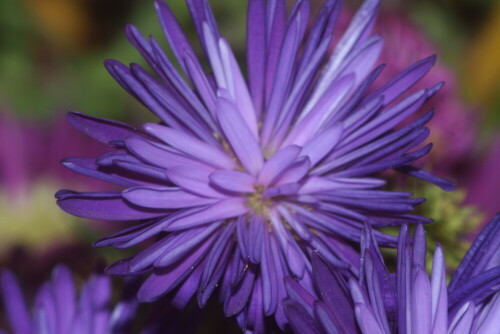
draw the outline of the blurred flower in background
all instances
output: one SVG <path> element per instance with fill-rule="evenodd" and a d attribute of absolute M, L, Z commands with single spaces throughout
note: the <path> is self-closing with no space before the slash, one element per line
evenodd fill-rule
<path fill-rule="evenodd" d="M 137 307 L 137 302 L 134 297 L 134 293 L 124 293 L 114 307 L 110 306 L 112 294 L 111 278 L 101 274 L 94 275 L 78 289 L 70 271 L 67 267 L 61 265 L 54 268 L 52 277 L 50 281 L 40 286 L 34 301 L 27 306 L 22 290 L 15 276 L 9 271 L 0 271 L 0 294 L 12 332 L 17 334 L 26 333 L 39 334 L 43 333 L 52 334 L 82 333 L 103 334 L 124 334 L 131 333 Z M 75 292 L 80 289 L 80 294 Z"/>

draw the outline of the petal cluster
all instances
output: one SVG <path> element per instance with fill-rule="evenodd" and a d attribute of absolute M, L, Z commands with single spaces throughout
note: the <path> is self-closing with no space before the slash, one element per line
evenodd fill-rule
<path fill-rule="evenodd" d="M 397 271 L 394 277 L 388 272 L 370 230 L 366 230 L 360 278 L 342 272 L 328 265 L 318 255 L 313 258 L 316 286 L 320 298 L 302 288 L 291 277 L 286 280 L 287 289 L 290 297 L 285 303 L 285 311 L 295 333 L 333 333 L 348 329 L 347 333 L 415 333 L 419 334 L 444 333 L 497 333 L 500 310 L 500 256 L 499 252 L 500 238 L 500 213 L 486 227 L 479 235 L 452 278 L 450 285 L 446 287 L 446 276 L 443 249 L 438 245 L 434 254 L 432 270 L 430 278 L 425 269 L 426 241 L 422 225 L 418 225 L 412 239 L 406 226 L 403 227 L 399 236 Z"/>
<path fill-rule="evenodd" d="M 59 334 L 76 333 L 115 334 L 129 333 L 129 326 L 133 318 L 137 304 L 133 295 L 120 301 L 112 310 L 109 306 L 111 295 L 111 283 L 108 277 L 101 275 L 92 276 L 81 288 L 80 295 L 76 296 L 75 283 L 69 270 L 64 266 L 60 265 L 53 270 L 52 279 L 40 287 L 31 308 L 27 307 L 20 287 L 14 275 L 9 271 L 0 272 L 0 289 L 5 311 L 12 333 L 19 334 L 23 333 L 40 334 L 44 333 Z"/>
<path fill-rule="evenodd" d="M 408 90 L 431 69 L 435 61 L 433 56 L 413 64 L 376 90 L 369 89 L 384 67 L 374 67 L 383 45 L 382 39 L 370 32 L 377 14 L 380 1 L 368 0 L 361 7 L 344 35 L 329 54 L 341 1 L 327 0 L 315 20 L 309 24 L 310 0 L 297 1 L 288 14 L 285 0 L 250 0 L 248 7 L 247 54 L 247 79 L 243 74 L 227 41 L 220 35 L 207 0 L 186 0 L 210 71 L 206 72 L 167 4 L 162 1 L 155 2 L 158 17 L 175 59 L 170 59 L 153 37 L 144 38 L 134 26 L 127 26 L 127 37 L 147 61 L 154 75 L 135 63 L 127 66 L 113 60 L 106 61 L 106 68 L 119 84 L 161 119 L 159 124 L 145 124 L 141 130 L 116 122 L 70 112 L 69 120 L 76 128 L 111 147 L 111 151 L 97 158 L 67 158 L 62 164 L 76 172 L 111 183 L 124 190 L 86 193 L 63 190 L 57 194 L 59 207 L 72 214 L 93 219 L 140 221 L 129 228 L 99 241 L 95 245 L 126 248 L 155 237 L 155 242 L 139 253 L 108 268 L 108 273 L 122 275 L 150 273 L 139 292 L 140 301 L 152 301 L 172 291 L 175 304 L 182 306 L 195 294 L 201 307 L 218 288 L 226 316 L 237 316 L 241 326 L 262 332 L 266 316 L 273 315 L 283 329 L 287 322 L 281 305 L 287 294 L 282 283 L 285 276 L 295 276 L 304 286 L 312 287 L 310 253 L 316 250 L 329 262 L 357 274 L 359 262 L 355 244 L 360 242 L 365 222 L 374 227 L 431 221 L 408 212 L 424 200 L 412 198 L 410 193 L 385 191 L 380 172 L 392 169 L 421 178 L 447 189 L 454 188 L 452 184 L 415 167 L 413 163 L 431 150 L 431 144 L 422 145 L 430 133 L 425 126 L 434 114 L 430 112 L 411 122 L 404 122 L 441 88 L 440 84 L 414 92 Z M 380 246 L 396 246 L 396 239 L 379 232 L 373 232 Z"/>

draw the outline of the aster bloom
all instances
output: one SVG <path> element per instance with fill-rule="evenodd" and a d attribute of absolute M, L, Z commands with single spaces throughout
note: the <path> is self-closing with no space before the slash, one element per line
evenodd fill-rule
<path fill-rule="evenodd" d="M 34 301 L 31 314 L 26 304 L 19 285 L 15 277 L 11 272 L 6 270 L 0 273 L 0 290 L 7 318 L 13 334 L 40 334 L 44 333 L 57 334 L 64 334 L 71 333 L 78 334 L 89 333 L 98 334 L 129 333 L 129 325 L 133 318 L 137 304 L 134 294 L 128 294 L 111 310 L 109 306 L 111 295 L 111 283 L 109 277 L 102 275 L 94 275 L 83 285 L 78 299 L 75 292 L 75 284 L 69 269 L 61 265 L 54 268 L 51 281 L 45 283 L 39 290 Z M 0 333 L 4 333 L 0 328 Z"/>
<path fill-rule="evenodd" d="M 406 225 L 402 227 L 399 237 L 397 271 L 395 277 L 389 274 L 369 228 L 365 236 L 361 273 L 359 279 L 329 266 L 318 255 L 313 258 L 316 285 L 321 300 L 298 285 L 294 279 L 287 278 L 286 283 L 290 298 L 285 303 L 285 311 L 290 320 L 293 330 L 297 333 L 408 333 L 422 334 L 441 333 L 499 333 L 498 319 L 500 315 L 500 213 L 480 233 L 458 268 L 447 289 L 443 249 L 438 245 L 434 254 L 431 277 L 425 271 L 426 243 L 425 235 L 422 225 L 418 225 L 412 239 Z"/>
<path fill-rule="evenodd" d="M 179 66 L 178 70 L 152 37 L 145 39 L 133 25 L 126 28 L 128 39 L 141 53 L 154 71 L 155 77 L 135 63 L 127 66 L 113 60 L 106 61 L 107 70 L 125 89 L 159 117 L 161 124 L 145 124 L 142 130 L 117 122 L 70 112 L 69 120 L 78 129 L 99 141 L 110 145 L 113 150 L 97 158 L 70 158 L 62 162 L 69 169 L 125 188 L 118 191 L 84 193 L 62 190 L 57 195 L 59 207 L 72 214 L 93 219 L 143 221 L 121 232 L 98 241 L 95 246 L 126 248 L 155 237 L 155 243 L 136 255 L 113 264 L 106 271 L 111 274 L 126 275 L 150 273 L 138 294 L 140 301 L 151 301 L 174 290 L 173 302 L 181 307 L 195 294 L 202 307 L 218 286 L 226 316 L 236 316 L 242 327 L 259 332 L 264 331 L 264 317 L 273 315 L 282 328 L 288 323 L 281 306 L 286 294 L 282 281 L 285 276 L 294 276 L 305 286 L 312 287 L 310 253 L 315 249 L 330 262 L 356 272 L 360 258 L 352 244 L 360 241 L 365 221 L 374 227 L 431 221 L 408 213 L 423 199 L 411 198 L 411 194 L 381 190 L 385 183 L 376 173 L 394 169 L 451 189 L 454 185 L 413 166 L 413 162 L 430 151 L 431 145 L 420 146 L 430 133 L 424 125 L 433 117 L 433 111 L 404 126 L 398 126 L 440 89 L 442 83 L 409 94 L 409 89 L 430 70 L 436 59 L 432 56 L 413 64 L 378 89 L 370 92 L 370 86 L 384 66 L 373 68 L 382 47 L 382 38 L 370 34 L 380 1 L 368 0 L 363 4 L 330 56 L 328 52 L 341 5 L 341 1 L 326 1 L 307 34 L 310 1 L 297 1 L 288 16 L 284 0 L 250 0 L 248 7 L 247 57 L 248 77 L 246 81 L 228 43 L 220 36 L 207 0 L 188 0 L 187 4 L 212 74 L 206 74 L 166 2 L 156 1 L 156 8 L 164 33 Z M 396 238 L 375 231 L 375 237 L 382 246 L 396 246 Z"/>

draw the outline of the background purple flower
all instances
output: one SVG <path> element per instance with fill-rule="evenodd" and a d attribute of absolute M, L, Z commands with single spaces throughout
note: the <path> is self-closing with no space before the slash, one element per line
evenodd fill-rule
<path fill-rule="evenodd" d="M 438 245 L 434 254 L 431 277 L 426 273 L 426 239 L 422 225 L 417 226 L 414 236 L 410 238 L 407 226 L 403 226 L 399 237 L 397 271 L 395 277 L 388 272 L 377 245 L 370 230 L 365 234 L 362 264 L 359 278 L 331 267 L 317 255 L 313 260 L 317 295 L 312 294 L 299 286 L 295 280 L 288 278 L 286 284 L 290 299 L 285 302 L 285 311 L 296 333 L 330 333 L 343 330 L 349 333 L 478 333 L 496 333 L 498 329 L 498 316 L 500 312 L 500 234 L 500 213 L 488 225 L 479 235 L 459 266 L 447 289 L 443 249 Z"/>
<path fill-rule="evenodd" d="M 306 34 L 311 3 L 307 1 L 297 1 L 288 16 L 283 0 L 250 0 L 248 10 L 247 55 L 248 84 L 227 41 L 220 36 L 207 0 L 188 0 L 187 4 L 212 73 L 207 75 L 169 7 L 162 1 L 156 1 L 158 17 L 179 67 L 179 71 L 153 38 L 145 39 L 134 26 L 127 26 L 127 36 L 148 62 L 156 77 L 135 63 L 127 66 L 113 60 L 106 61 L 106 68 L 124 88 L 160 118 L 161 124 L 146 124 L 141 131 L 125 124 L 75 113 L 68 114 L 69 120 L 77 129 L 112 147 L 111 151 L 97 158 L 68 158 L 62 162 L 68 169 L 126 188 L 122 191 L 76 193 L 65 189 L 57 193 L 59 207 L 72 214 L 93 219 L 143 221 L 97 242 L 96 246 L 126 248 L 156 237 L 153 244 L 138 254 L 113 264 L 106 272 L 121 275 L 150 273 L 138 294 L 140 301 L 152 301 L 169 292 L 174 294 L 174 304 L 183 307 L 195 293 L 201 307 L 218 287 L 226 316 L 236 316 L 242 328 L 264 332 L 265 316 L 273 315 L 282 329 L 287 323 L 281 305 L 286 295 L 282 281 L 285 276 L 295 276 L 304 286 L 312 287 L 310 253 L 316 250 L 330 262 L 358 274 L 359 258 L 354 244 L 360 242 L 365 221 L 374 227 L 431 221 L 408 212 L 424 200 L 411 198 L 412 193 L 381 191 L 386 182 L 377 173 L 392 169 L 429 181 L 449 190 L 455 186 L 412 165 L 430 151 L 431 145 L 420 146 L 430 134 L 425 124 L 434 116 L 432 111 L 396 129 L 442 87 L 441 83 L 408 94 L 409 89 L 431 69 L 435 61 L 433 56 L 416 62 L 375 90 L 369 89 L 384 67 L 373 68 L 382 49 L 382 38 L 370 34 L 379 6 L 379 1 L 369 0 L 363 4 L 331 55 L 326 56 L 340 10 L 340 1 L 326 1 L 310 32 Z M 396 246 L 395 238 L 376 231 L 375 236 L 382 246 Z"/>
<path fill-rule="evenodd" d="M 41 286 L 34 300 L 32 308 L 27 307 L 22 291 L 14 275 L 9 271 L 0 272 L 0 290 L 7 319 L 13 334 L 20 334 L 29 333 L 34 334 L 49 333 L 54 334 L 79 333 L 107 334 L 130 333 L 132 329 L 130 325 L 133 320 L 137 304 L 134 294 L 130 294 L 111 309 L 109 305 L 111 298 L 111 283 L 108 277 L 100 275 L 94 275 L 81 287 L 79 297 L 75 291 L 75 283 L 69 270 L 63 266 L 59 266 L 54 269 L 51 281 Z"/>

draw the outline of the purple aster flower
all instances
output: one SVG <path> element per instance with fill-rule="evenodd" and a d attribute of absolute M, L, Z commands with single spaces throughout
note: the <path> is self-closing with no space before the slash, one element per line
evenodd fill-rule
<path fill-rule="evenodd" d="M 69 158 L 62 163 L 72 170 L 125 188 L 117 191 L 85 193 L 62 190 L 57 195 L 59 207 L 72 214 L 93 219 L 143 221 L 121 232 L 98 241 L 95 246 L 129 247 L 155 237 L 154 243 L 136 255 L 113 264 L 107 271 L 111 274 L 128 275 L 150 273 L 138 294 L 140 301 L 152 301 L 169 292 L 174 292 L 174 303 L 183 306 L 195 293 L 201 307 L 218 287 L 226 316 L 236 316 L 242 327 L 259 332 L 264 332 L 265 316 L 273 315 L 282 329 L 287 323 L 281 304 L 287 296 L 281 279 L 293 275 L 305 286 L 312 287 L 310 252 L 316 250 L 330 262 L 356 272 L 359 265 L 359 256 L 353 244 L 360 242 L 365 221 L 375 227 L 430 220 L 408 213 L 423 199 L 413 199 L 410 193 L 381 190 L 385 183 L 378 173 L 394 169 L 451 189 L 453 185 L 413 166 L 413 162 L 429 152 L 431 145 L 421 146 L 429 134 L 426 124 L 433 116 L 432 112 L 397 128 L 441 88 L 442 83 L 409 94 L 409 89 L 431 69 L 435 61 L 433 56 L 414 63 L 375 91 L 367 92 L 384 67 L 373 67 L 382 48 L 382 38 L 370 34 L 380 1 L 370 0 L 363 4 L 330 56 L 328 52 L 342 1 L 327 0 L 307 34 L 310 1 L 297 1 L 288 15 L 284 0 L 250 0 L 248 9 L 247 56 L 248 78 L 244 77 L 227 41 L 220 36 L 207 0 L 188 0 L 187 4 L 212 74 L 207 74 L 167 4 L 162 1 L 155 2 L 158 16 L 180 70 L 176 68 L 152 36 L 146 40 L 133 25 L 127 27 L 127 36 L 153 69 L 154 76 L 136 64 L 126 66 L 114 60 L 106 61 L 108 71 L 125 89 L 159 117 L 161 124 L 145 124 L 142 130 L 120 123 L 75 113 L 69 113 L 69 121 L 84 133 L 112 147 L 112 151 L 97 158 Z M 375 237 L 382 246 L 396 246 L 396 238 L 375 231 Z"/>
<path fill-rule="evenodd" d="M 19 285 L 14 275 L 7 270 L 0 273 L 0 290 L 6 314 L 12 333 L 17 334 L 39 334 L 43 333 L 58 334 L 72 333 L 76 334 L 90 333 L 97 334 L 128 333 L 130 323 L 133 319 L 137 305 L 135 294 L 128 294 L 112 309 L 108 308 L 111 296 L 111 283 L 109 277 L 101 275 L 93 275 L 82 287 L 78 298 L 75 293 L 75 283 L 69 270 L 64 266 L 60 265 L 53 270 L 52 280 L 41 286 L 35 298 L 31 312 L 27 307 Z"/>
<path fill-rule="evenodd" d="M 430 278 L 425 270 L 426 240 L 422 224 L 417 226 L 414 236 L 410 238 L 407 226 L 402 227 L 399 238 L 397 272 L 394 276 L 388 273 L 377 245 L 370 230 L 366 229 L 361 269 L 359 279 L 350 274 L 334 269 L 318 256 L 313 256 L 313 264 L 316 286 L 321 300 L 300 286 L 293 278 L 287 278 L 285 282 L 290 298 L 285 303 L 285 312 L 290 320 L 291 326 L 296 333 L 408 333 L 498 333 L 498 321 L 500 314 L 500 214 L 498 214 L 479 235 L 461 263 L 447 288 L 443 250 L 439 244 L 434 254 L 432 272 Z"/>

